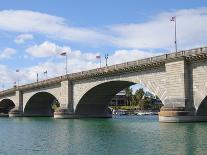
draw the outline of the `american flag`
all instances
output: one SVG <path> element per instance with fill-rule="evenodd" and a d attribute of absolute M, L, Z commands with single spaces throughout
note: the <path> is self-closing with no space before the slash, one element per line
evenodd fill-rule
<path fill-rule="evenodd" d="M 68 53 L 64 52 L 60 54 L 60 55 L 64 56 Z"/>
<path fill-rule="evenodd" d="M 174 17 L 171 17 L 170 21 L 175 21 L 176 20 L 176 16 L 172 16 Z"/>
<path fill-rule="evenodd" d="M 102 57 L 100 56 L 96 56 L 96 59 L 100 59 Z"/>

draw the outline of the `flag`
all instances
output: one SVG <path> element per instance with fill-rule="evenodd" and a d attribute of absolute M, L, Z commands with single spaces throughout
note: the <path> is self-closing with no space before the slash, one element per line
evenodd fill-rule
<path fill-rule="evenodd" d="M 16 72 L 19 72 L 19 69 L 16 69 Z"/>
<path fill-rule="evenodd" d="M 60 55 L 64 56 L 68 53 L 64 52 L 60 54 Z"/>
<path fill-rule="evenodd" d="M 100 56 L 96 56 L 96 59 L 100 59 L 102 57 Z"/>
<path fill-rule="evenodd" d="M 176 20 L 176 16 L 172 16 L 174 17 L 171 17 L 170 21 L 175 21 Z"/>

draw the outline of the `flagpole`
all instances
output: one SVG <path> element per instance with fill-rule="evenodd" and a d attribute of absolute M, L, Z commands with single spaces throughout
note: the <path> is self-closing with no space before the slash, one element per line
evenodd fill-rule
<path fill-rule="evenodd" d="M 68 72 L 68 67 L 67 69 L 68 64 L 67 59 L 67 52 L 66 54 L 66 75 Z"/>
<path fill-rule="evenodd" d="M 174 17 L 170 17 L 172 18 L 169 20 L 174 22 L 174 26 L 175 38 L 174 42 L 175 46 L 176 56 L 177 54 L 177 29 L 176 16 L 172 16 Z"/>
<path fill-rule="evenodd" d="M 17 77 L 17 86 L 19 86 L 19 69 L 16 69 Z"/>
<path fill-rule="evenodd" d="M 177 28 L 176 19 L 176 15 L 175 18 L 175 49 L 177 54 L 177 31 L 176 28 L 177 30 L 176 26 Z"/>
<path fill-rule="evenodd" d="M 39 81 L 38 76 L 38 72 L 37 71 L 36 76 L 37 84 Z"/>
<path fill-rule="evenodd" d="M 100 67 L 101 69 L 101 57 L 102 56 L 98 55 L 97 54 L 96 59 L 100 59 L 99 60 L 100 65 L 99 63 Z"/>
<path fill-rule="evenodd" d="M 67 52 L 60 53 L 61 56 L 65 56 L 65 69 L 66 75 L 68 73 L 68 69 L 67 66 L 68 68 L 67 56 Z"/>

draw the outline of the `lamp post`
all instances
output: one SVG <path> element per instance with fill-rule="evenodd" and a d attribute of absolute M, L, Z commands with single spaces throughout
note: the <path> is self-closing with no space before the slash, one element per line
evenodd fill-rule
<path fill-rule="evenodd" d="M 66 67 L 65 65 L 66 75 L 68 73 L 67 68 L 67 52 L 63 52 L 59 55 L 64 56 L 65 56 L 66 62 L 65 60 L 66 65 L 65 63 Z"/>
<path fill-rule="evenodd" d="M 107 59 L 108 61 L 108 53 L 106 54 L 105 55 L 106 67 L 108 66 Z"/>

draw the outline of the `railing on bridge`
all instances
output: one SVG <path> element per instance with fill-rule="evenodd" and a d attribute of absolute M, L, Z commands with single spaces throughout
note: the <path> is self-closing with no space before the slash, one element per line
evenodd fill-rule
<path fill-rule="evenodd" d="M 114 65 L 106 67 L 98 68 L 90 70 L 74 73 L 69 74 L 53 78 L 46 80 L 41 81 L 23 85 L 22 86 L 18 86 L 10 89 L 5 90 L 0 92 L 0 95 L 3 95 L 11 93 L 17 90 L 21 90 L 30 89 L 35 87 L 39 87 L 46 86 L 58 83 L 67 79 L 72 79 L 70 80 L 76 79 L 90 75 L 112 71 L 135 66 L 139 66 L 153 63 L 160 62 L 166 62 L 167 60 L 174 59 L 181 57 L 191 57 L 201 55 L 206 55 L 207 57 L 207 47 L 202 47 L 204 48 L 199 48 L 188 50 L 180 51 L 178 52 L 165 54 L 148 58 L 138 60 Z"/>

